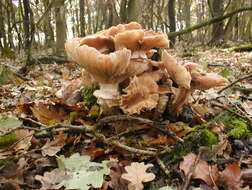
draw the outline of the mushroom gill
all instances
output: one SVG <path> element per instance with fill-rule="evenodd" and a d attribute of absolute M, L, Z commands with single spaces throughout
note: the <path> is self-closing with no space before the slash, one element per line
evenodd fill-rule
<path fill-rule="evenodd" d="M 118 84 L 128 77 L 126 70 L 128 66 L 130 61 L 130 57 L 131 53 L 130 50 L 125 49 L 119 50 L 109 54 L 103 54 L 94 48 L 84 45 L 77 48 L 77 54 L 80 65 L 88 72 L 92 75 L 95 80 L 99 83 L 100 89 L 95 91 L 94 94 L 98 99 L 99 102 L 103 103 L 109 100 L 107 103 L 114 102 L 113 105 L 107 105 L 109 106 L 113 106 L 116 104 L 113 100 L 119 101 L 120 96 L 118 89 Z M 104 101 L 99 100 L 99 99 L 103 99 Z"/>
<path fill-rule="evenodd" d="M 152 73 L 142 75 L 138 77 L 136 76 L 132 79 L 128 87 L 123 90 L 126 94 L 122 95 L 120 105 L 121 109 L 126 113 L 133 114 L 138 113 L 136 114 L 140 114 L 141 111 L 146 110 L 150 110 L 156 107 L 158 102 L 159 96 L 159 89 L 157 83 L 156 83 Z"/>

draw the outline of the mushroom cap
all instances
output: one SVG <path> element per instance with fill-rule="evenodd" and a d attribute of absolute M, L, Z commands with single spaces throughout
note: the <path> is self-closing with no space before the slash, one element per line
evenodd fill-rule
<path fill-rule="evenodd" d="M 139 50 L 141 46 L 140 42 L 143 40 L 144 34 L 144 30 L 140 29 L 136 30 L 127 30 L 123 32 L 119 33 L 116 35 L 115 36 L 115 47 L 116 49 L 120 49 L 126 47 L 128 49 L 133 50 L 131 51 Z"/>
<path fill-rule="evenodd" d="M 97 50 L 94 48 L 86 46 L 88 45 L 84 45 L 77 48 L 77 55 L 78 63 L 88 72 L 92 75 L 97 82 L 102 83 L 118 83 L 128 77 L 128 76 L 125 72 L 130 62 L 130 58 L 131 54 L 130 50 L 124 49 L 111 53 L 107 55 L 106 54 L 102 54 Z"/>
<path fill-rule="evenodd" d="M 163 51 L 161 58 L 167 71 L 171 78 L 181 87 L 188 89 L 190 89 L 191 77 L 190 73 L 187 70 L 184 66 L 177 62 L 177 60 L 172 56 L 167 53 L 167 51 Z"/>
<path fill-rule="evenodd" d="M 194 71 L 201 71 L 203 69 L 202 65 L 200 65 L 196 63 L 192 62 L 189 62 L 184 65 L 185 67 L 190 73 Z"/>
<path fill-rule="evenodd" d="M 142 76 L 138 77 L 136 75 L 131 81 L 128 87 L 123 90 L 126 92 L 126 95 L 122 95 L 120 106 L 123 111 L 130 114 L 136 114 L 134 113 L 140 114 L 141 111 L 145 109 L 150 110 L 156 107 L 159 97 L 159 91 L 158 86 L 151 76 L 145 75 L 146 76 Z"/>
<path fill-rule="evenodd" d="M 192 74 L 191 72 L 192 78 L 191 85 L 193 89 L 206 90 L 210 88 L 215 87 L 222 86 L 228 83 L 228 80 L 225 78 L 215 73 L 205 73 L 193 72 Z"/>
<path fill-rule="evenodd" d="M 114 51 L 115 47 L 114 43 L 114 39 L 110 36 L 100 35 L 95 34 L 97 35 L 90 35 L 84 38 L 83 37 L 80 43 L 80 46 L 85 45 L 92 47 L 100 51 L 100 52 L 109 51 L 109 52 Z"/>
<path fill-rule="evenodd" d="M 72 60 L 77 61 L 77 53 L 76 49 L 80 46 L 80 43 L 83 38 L 74 38 L 70 40 L 67 40 L 65 43 L 65 49 L 67 53 L 68 57 L 70 57 Z"/>
<path fill-rule="evenodd" d="M 144 32 L 144 36 L 143 40 L 141 44 L 142 48 L 146 50 L 149 50 L 153 48 L 168 48 L 169 46 L 169 41 L 167 35 L 163 33 L 159 32 L 155 32 L 151 30 L 145 30 Z"/>
<path fill-rule="evenodd" d="M 109 36 L 114 36 L 119 33 L 123 32 L 127 30 L 142 29 L 141 25 L 139 23 L 135 22 L 131 22 L 127 24 L 120 24 L 116 26 L 113 26 L 106 30 L 100 32 L 102 33 Z"/>

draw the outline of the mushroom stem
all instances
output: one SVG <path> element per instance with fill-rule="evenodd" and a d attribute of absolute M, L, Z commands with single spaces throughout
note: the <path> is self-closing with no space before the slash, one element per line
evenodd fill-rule
<path fill-rule="evenodd" d="M 113 106 L 117 106 L 119 104 L 119 100 L 120 96 L 118 89 L 118 83 L 111 83 L 107 84 L 103 83 L 100 83 L 100 89 L 95 91 L 94 94 L 98 99 L 98 103 L 102 106 L 105 104 L 110 107 Z"/>
<path fill-rule="evenodd" d="M 173 116 L 178 116 L 178 115 L 180 112 L 183 106 L 188 100 L 189 94 L 190 96 L 191 90 L 189 89 L 185 89 L 187 88 L 180 87 L 179 90 L 178 94 L 175 99 L 173 104 L 172 105 L 171 112 Z"/>

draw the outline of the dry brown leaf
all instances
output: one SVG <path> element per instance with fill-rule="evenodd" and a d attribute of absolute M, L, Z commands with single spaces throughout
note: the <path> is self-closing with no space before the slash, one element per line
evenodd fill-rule
<path fill-rule="evenodd" d="M 37 175 L 36 174 L 35 179 L 41 182 L 42 184 L 42 186 L 40 190 L 42 190 L 55 189 L 55 190 L 59 189 L 64 186 L 64 185 L 66 181 L 69 177 L 65 174 L 65 172 L 60 170 L 57 168 L 50 172 L 46 172 L 45 171 L 44 176 Z"/>
<path fill-rule="evenodd" d="M 62 86 L 62 87 L 58 92 L 57 90 L 56 96 L 61 99 L 61 102 L 69 106 L 74 106 L 81 98 L 81 90 L 82 80 L 78 79 L 67 82 L 67 84 Z"/>
<path fill-rule="evenodd" d="M 126 166 L 125 169 L 128 172 L 124 174 L 123 173 L 121 177 L 124 179 L 128 180 L 130 182 L 128 186 L 128 190 L 142 190 L 144 187 L 142 183 L 151 181 L 155 179 L 155 175 L 152 173 L 148 173 L 145 171 L 149 168 L 154 167 L 152 166 L 154 165 L 150 164 L 145 165 L 142 161 L 141 163 L 133 162 L 130 166 Z"/>
<path fill-rule="evenodd" d="M 21 142 L 18 142 L 16 146 L 14 148 L 15 151 L 21 150 L 25 150 L 29 149 L 30 145 L 31 147 L 31 143 L 32 137 L 33 137 L 32 132 L 26 129 L 23 129 L 19 130 L 15 132 L 17 140 Z"/>
<path fill-rule="evenodd" d="M 41 122 L 45 124 L 53 124 L 53 123 L 62 121 L 68 119 L 68 117 L 65 113 L 64 109 L 62 108 L 58 108 L 55 106 L 50 105 L 46 105 L 42 103 L 37 103 L 39 104 L 34 105 L 31 109 L 33 113 L 34 116 Z"/>
<path fill-rule="evenodd" d="M 200 179 L 204 181 L 206 184 L 210 186 L 214 186 L 215 185 L 217 180 L 218 180 L 218 170 L 217 165 L 212 165 L 214 166 L 209 165 L 206 161 L 200 160 L 199 160 L 192 175 L 192 178 L 196 179 Z M 188 175 L 192 166 L 195 162 L 197 157 L 195 154 L 191 153 L 190 153 L 183 157 L 184 159 L 185 160 L 180 163 L 180 169 L 184 171 L 185 175 Z"/>
<path fill-rule="evenodd" d="M 59 152 L 61 149 L 65 144 L 65 142 L 67 138 L 67 134 L 63 134 L 65 133 L 54 136 L 54 140 L 53 141 L 49 141 L 41 148 L 42 152 L 43 157 L 44 156 L 48 155 L 49 156 L 55 156 L 57 152 Z"/>
<path fill-rule="evenodd" d="M 128 183 L 125 179 L 121 178 L 121 176 L 125 171 L 124 167 L 127 162 L 128 161 L 124 161 L 119 163 L 118 162 L 114 162 L 108 163 L 108 167 L 110 168 L 110 172 L 109 176 L 111 177 L 111 181 L 109 182 L 109 186 L 114 189 L 123 190 L 128 190 L 127 185 L 128 187 Z"/>
<path fill-rule="evenodd" d="M 220 183 L 221 183 L 227 186 L 229 190 L 236 190 L 240 189 L 239 187 L 242 183 L 241 177 L 242 175 L 240 167 L 236 164 L 228 164 L 226 168 L 225 168 L 223 172 L 221 172 L 220 177 Z"/>

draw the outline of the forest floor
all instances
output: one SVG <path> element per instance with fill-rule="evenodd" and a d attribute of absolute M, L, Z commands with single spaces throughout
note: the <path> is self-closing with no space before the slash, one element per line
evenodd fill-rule
<path fill-rule="evenodd" d="M 17 72 L 20 67 L 20 62 L 0 58 L 0 190 L 39 189 L 71 189 L 134 190 L 149 189 L 153 190 L 188 189 L 222 189 L 235 190 L 241 189 L 248 190 L 252 188 L 252 52 L 234 52 L 227 49 L 209 49 L 194 52 L 188 57 L 179 58 L 182 63 L 195 62 L 201 64 L 206 71 L 218 73 L 227 78 L 231 83 L 239 79 L 235 84 L 220 92 L 224 87 L 216 88 L 205 91 L 196 91 L 191 98 L 189 104 L 181 116 L 175 121 L 170 121 L 165 117 L 155 120 L 149 116 L 152 112 L 138 116 L 118 115 L 102 117 L 92 94 L 92 89 L 82 88 L 81 83 L 81 71 L 77 64 L 70 62 L 62 64 L 36 64 L 30 67 L 26 77 L 20 76 Z"/>

